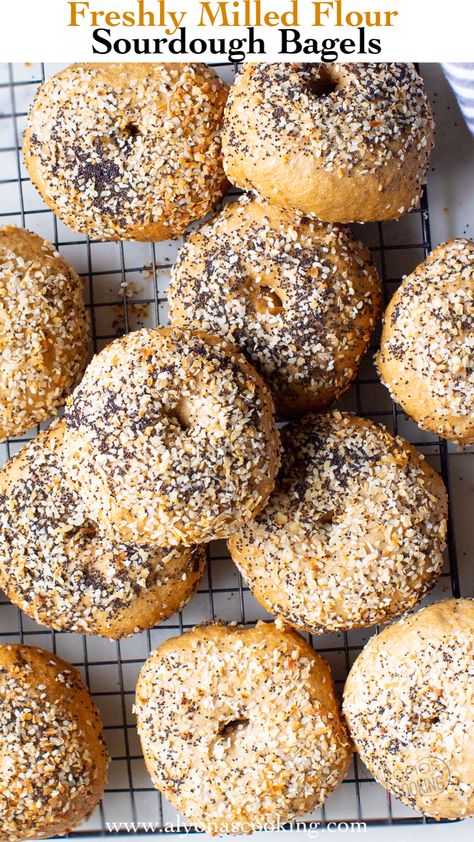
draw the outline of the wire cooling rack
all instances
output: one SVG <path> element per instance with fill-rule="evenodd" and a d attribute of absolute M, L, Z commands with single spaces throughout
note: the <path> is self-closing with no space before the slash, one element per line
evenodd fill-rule
<path fill-rule="evenodd" d="M 223 541 L 209 546 L 207 571 L 195 596 L 183 610 L 160 626 L 126 640 L 112 642 L 73 633 L 58 633 L 41 628 L 0 595 L 0 642 L 23 642 L 49 649 L 78 666 L 100 710 L 112 763 L 104 800 L 84 826 L 70 834 L 73 838 L 150 833 L 183 828 L 185 820 L 153 789 L 143 761 L 132 712 L 135 685 L 140 668 L 150 651 L 164 640 L 206 620 L 218 618 L 250 624 L 270 617 L 256 602 L 230 560 Z M 23 226 L 54 242 L 64 256 L 84 278 L 91 323 L 91 354 L 118 336 L 140 327 L 167 324 L 167 288 L 170 269 L 182 240 L 153 244 L 127 243 L 102 243 L 71 232 L 48 210 L 29 180 L 20 151 L 27 113 L 38 85 L 62 66 L 17 64 L 0 66 L 0 223 Z M 419 264 L 431 249 L 428 202 L 425 192 L 420 207 L 399 222 L 356 226 L 355 233 L 371 248 L 382 276 L 386 302 L 403 276 Z M 378 786 L 360 760 L 356 758 L 343 784 L 309 820 L 318 821 L 321 828 L 334 821 L 374 824 L 409 824 L 429 821 L 394 799 Z M 379 338 L 375 335 L 372 350 L 363 360 L 357 380 L 338 406 L 378 420 L 413 443 L 441 473 L 449 489 L 449 450 L 445 442 L 418 429 L 390 399 L 377 377 L 372 359 Z M 311 641 L 331 666 L 336 683 L 340 690 L 353 660 L 375 629 L 319 636 Z M 453 530 L 450 522 L 446 567 L 429 601 L 460 593 Z M 0 464 L 38 433 L 38 427 L 25 436 L 0 445 Z M 215 67 L 226 81 L 231 81 L 236 67 L 222 64 Z"/>

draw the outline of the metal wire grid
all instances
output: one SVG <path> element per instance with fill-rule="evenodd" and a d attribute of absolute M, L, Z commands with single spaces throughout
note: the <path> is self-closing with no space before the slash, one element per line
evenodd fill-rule
<path fill-rule="evenodd" d="M 78 667 L 100 709 L 112 763 L 104 801 L 83 828 L 70 834 L 71 838 L 129 834 L 130 829 L 112 830 L 107 824 L 123 822 L 135 825 L 154 824 L 157 833 L 164 828 L 183 826 L 183 820 L 152 787 L 145 770 L 131 710 L 137 673 L 150 651 L 166 637 L 179 634 L 202 620 L 223 618 L 250 624 L 269 615 L 257 604 L 230 561 L 223 541 L 209 546 L 207 571 L 197 594 L 183 610 L 161 626 L 124 641 L 112 642 L 70 633 L 58 633 L 38 626 L 3 598 L 0 602 L 0 641 L 5 642 L 20 641 L 52 650 Z M 21 156 L 21 140 L 28 106 L 38 85 L 57 68 L 16 64 L 0 67 L 0 224 L 19 224 L 52 240 L 84 277 L 90 313 L 93 352 L 123 333 L 141 326 L 166 324 L 166 287 L 170 267 L 180 242 L 159 244 L 103 244 L 68 231 L 42 202 L 30 184 Z M 386 301 L 404 273 L 409 272 L 431 249 L 428 203 L 425 191 L 420 207 L 399 223 L 377 224 L 357 227 L 356 234 L 369 244 L 381 273 Z M 324 827 L 330 821 L 364 821 L 369 825 L 409 824 L 430 822 L 383 792 L 357 757 L 344 783 L 312 817 Z M 371 352 L 363 362 L 355 384 L 339 403 L 341 407 L 378 420 L 416 445 L 440 471 L 449 490 L 449 449 L 445 442 L 420 431 L 397 407 L 380 384 L 371 362 L 378 341 L 375 337 Z M 373 630 L 362 630 L 341 634 L 319 636 L 311 640 L 329 662 L 340 688 L 353 661 Z M 447 565 L 431 598 L 460 594 L 454 535 L 450 519 Z M 25 436 L 3 444 L 6 459 L 38 432 L 38 428 Z M 229 81 L 235 68 L 225 63 L 215 66 Z"/>

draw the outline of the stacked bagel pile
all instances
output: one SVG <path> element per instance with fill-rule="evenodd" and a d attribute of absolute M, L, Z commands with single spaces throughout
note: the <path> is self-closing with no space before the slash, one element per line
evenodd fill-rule
<path fill-rule="evenodd" d="M 454 818 L 474 813 L 474 789 L 470 763 L 464 760 L 473 739 L 474 604 L 468 600 L 449 600 L 398 621 L 369 643 L 350 672 L 342 714 L 327 665 L 293 629 L 319 634 L 372 626 L 401 616 L 430 592 L 442 569 L 449 501 L 442 480 L 411 445 L 371 421 L 330 407 L 352 382 L 373 335 L 381 303 L 380 280 L 369 253 L 340 223 L 396 219 L 418 204 L 433 139 L 433 120 L 421 79 L 412 65 L 245 65 L 230 92 L 210 69 L 200 65 L 73 65 L 41 86 L 30 115 L 23 151 L 32 179 L 53 211 L 71 228 L 101 239 L 157 240 L 177 236 L 214 206 L 229 182 L 250 192 L 228 204 L 189 236 L 173 269 L 170 296 L 171 327 L 137 331 L 115 341 L 94 357 L 67 402 L 65 413 L 0 471 L 0 586 L 29 616 L 50 627 L 121 639 L 171 616 L 197 589 L 209 540 L 223 539 L 255 596 L 277 619 L 250 629 L 215 623 L 168 641 L 148 658 L 137 685 L 136 710 L 145 759 L 155 785 L 194 823 L 213 833 L 247 832 L 309 812 L 325 800 L 346 774 L 354 744 L 377 779 L 403 801 L 431 816 Z M 378 365 L 384 383 L 420 426 L 463 444 L 474 442 L 472 346 L 473 342 L 474 244 L 459 239 L 439 248 L 400 286 L 386 312 Z M 16 354 L 0 384 L 0 401 L 9 407 L 2 435 L 19 433 L 57 408 L 82 371 L 85 352 L 84 311 L 77 295 L 79 279 L 50 248 L 14 228 L 0 232 L 5 335 Z M 83 818 L 101 795 L 107 762 L 93 764 L 101 747 L 91 748 L 91 768 L 77 772 L 77 740 L 67 739 L 75 786 L 54 812 L 32 807 L 20 828 L 22 768 L 14 767 L 15 785 L 0 802 L 0 838 L 18 839 L 63 832 Z M 26 651 L 5 655 L 7 674 L 35 699 L 40 662 Z M 76 344 L 66 351 L 60 320 L 50 301 L 56 297 L 68 303 Z M 39 353 L 25 355 L 15 322 L 15 289 L 26 290 L 22 334 Z M 435 786 L 422 787 L 419 762 L 436 757 Z M 13 692 L 2 694 L 10 722 L 18 721 Z M 40 763 L 32 763 L 42 797 L 49 798 Z M 62 388 L 45 388 L 54 373 Z"/>

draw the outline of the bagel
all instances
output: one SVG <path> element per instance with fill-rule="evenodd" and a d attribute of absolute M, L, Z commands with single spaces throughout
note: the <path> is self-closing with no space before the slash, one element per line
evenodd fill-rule
<path fill-rule="evenodd" d="M 200 544 L 215 538 L 227 537 L 239 522 L 250 518 L 266 504 L 278 469 L 279 437 L 274 423 L 272 398 L 263 381 L 234 347 L 220 338 L 203 333 L 162 328 L 137 331 L 113 342 L 94 358 L 66 408 L 67 433 L 64 443 L 72 480 L 90 517 L 121 540 L 165 546 Z"/>
<path fill-rule="evenodd" d="M 209 222 L 190 235 L 178 255 L 168 293 L 171 324 L 179 327 L 209 330 L 236 344 L 265 379 L 272 391 L 278 416 L 285 418 L 324 408 L 342 393 L 354 377 L 373 330 L 380 304 L 380 282 L 368 251 L 344 230 L 321 224 L 244 196 L 240 201 L 229 204 Z"/>
<path fill-rule="evenodd" d="M 385 313 L 380 352 L 377 358 L 377 364 L 382 382 L 387 386 L 392 397 L 420 427 L 462 445 L 474 444 L 474 242 L 458 238 L 440 246 L 404 280 L 393 296 Z"/>
<path fill-rule="evenodd" d="M 474 601 L 470 599 L 450 599 L 432 605 L 393 624 L 371 639 L 353 665 L 344 689 L 344 711 L 354 740 L 363 762 L 381 785 L 408 806 L 428 816 L 438 819 L 458 819 L 474 815 L 474 684 L 473 667 L 474 645 Z"/>
<path fill-rule="evenodd" d="M 280 828 L 286 821 L 312 810 L 324 801 L 344 777 L 353 753 L 336 698 L 329 668 L 305 640 L 287 627 L 260 623 L 254 629 L 216 624 L 197 628 L 179 637 L 168 640 L 152 653 L 142 669 L 137 686 L 135 706 L 138 729 L 146 764 L 154 784 L 194 825 L 211 833 L 248 833 L 258 829 Z"/>
<path fill-rule="evenodd" d="M 48 651 L 21 645 L 0 645 L 0 768 L 0 841 L 5 842 L 63 836 L 86 819 L 101 799 L 106 779 L 108 763 L 98 712 L 76 669 Z"/>
<path fill-rule="evenodd" d="M 291 424 L 282 430 L 282 464 L 275 488 L 265 509 L 252 521 L 242 525 L 229 539 L 230 553 L 255 596 L 269 611 L 297 628 L 315 633 L 332 632 L 371 625 L 391 619 L 417 604 L 433 585 L 441 571 L 447 526 L 447 496 L 442 480 L 412 446 L 371 421 L 335 411 Z"/>
<path fill-rule="evenodd" d="M 86 515 L 81 501 L 69 486 L 63 452 L 65 421 L 60 420 L 25 447 L 0 470 L 0 585 L 10 600 L 37 622 L 60 631 L 74 631 L 117 639 L 148 629 L 173 615 L 194 594 L 205 565 L 205 552 L 199 547 L 165 549 L 127 544 L 111 538 Z"/>
<path fill-rule="evenodd" d="M 245 63 L 237 76 L 230 93 L 225 113 L 222 143 L 225 170 L 231 183 L 241 188 L 253 190 L 275 205 L 314 215 L 327 222 L 377 221 L 401 217 L 419 202 L 433 141 L 434 127 L 431 108 L 426 96 L 422 80 L 411 63 L 292 64 Z"/>
<path fill-rule="evenodd" d="M 38 90 L 29 117 L 23 147 L 25 160 L 31 179 L 48 205 L 69 228 L 102 240 L 124 240 L 157 241 L 181 235 L 190 223 L 204 216 L 223 195 L 226 185 L 221 159 L 220 129 L 228 89 L 212 69 L 203 64 L 189 63 L 86 63 L 73 65 L 47 80 Z"/>
<path fill-rule="evenodd" d="M 56 251 L 51 243 L 24 229 L 9 226 L 0 228 L 0 441 L 24 433 L 33 425 L 55 414 L 84 367 L 88 343 L 88 329 L 82 293 L 83 285 L 77 274 Z"/>

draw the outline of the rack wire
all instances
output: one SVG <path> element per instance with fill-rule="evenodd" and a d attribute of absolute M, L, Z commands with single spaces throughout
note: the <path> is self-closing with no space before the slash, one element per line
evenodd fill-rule
<path fill-rule="evenodd" d="M 223 541 L 209 546 L 207 571 L 195 596 L 183 610 L 160 626 L 118 643 L 72 633 L 60 633 L 41 628 L 0 595 L 0 642 L 24 642 L 54 651 L 79 668 L 102 714 L 112 764 L 104 800 L 83 827 L 70 834 L 71 838 L 124 836 L 146 830 L 146 835 L 183 828 L 185 822 L 151 785 L 142 757 L 132 712 L 135 683 L 140 668 L 150 651 L 166 638 L 179 634 L 201 621 L 220 618 L 248 624 L 270 617 L 256 602 L 230 560 Z M 0 224 L 22 225 L 51 240 L 84 278 L 91 321 L 91 354 L 127 331 L 167 323 L 166 293 L 169 271 L 182 240 L 158 244 L 104 243 L 70 232 L 48 209 L 30 183 L 21 155 L 21 141 L 28 109 L 39 83 L 61 67 L 55 65 L 0 65 Z M 431 250 L 428 198 L 425 190 L 420 206 L 400 222 L 358 226 L 355 232 L 371 249 L 382 276 L 385 299 L 390 297 L 403 275 L 411 271 Z M 386 825 L 431 822 L 391 797 L 377 785 L 360 760 L 356 757 L 345 781 L 320 810 L 305 821 L 318 821 L 320 829 L 332 821 Z M 356 382 L 337 405 L 375 419 L 411 441 L 440 472 L 449 490 L 449 449 L 446 442 L 419 430 L 390 399 L 377 377 L 372 360 L 378 336 L 361 366 Z M 351 664 L 374 629 L 319 636 L 310 640 L 331 665 L 337 686 L 341 688 Z M 454 534 L 450 518 L 446 567 L 429 600 L 460 593 Z M 37 427 L 24 436 L 0 444 L 0 464 L 39 432 Z M 226 81 L 231 81 L 235 68 L 232 64 L 214 65 Z"/>

